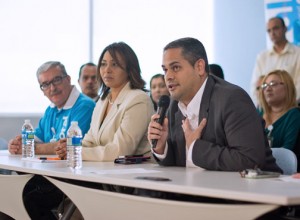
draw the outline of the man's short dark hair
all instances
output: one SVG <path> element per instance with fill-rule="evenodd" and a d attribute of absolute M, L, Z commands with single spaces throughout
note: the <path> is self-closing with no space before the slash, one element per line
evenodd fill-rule
<path fill-rule="evenodd" d="M 204 60 L 205 64 L 205 69 L 206 73 L 209 73 L 209 69 L 207 56 L 206 51 L 202 43 L 198 40 L 194 38 L 188 37 L 184 38 L 181 38 L 171 42 L 164 47 L 164 51 L 174 48 L 181 48 L 182 50 L 182 55 L 193 67 L 197 60 L 202 59 Z"/>
<path fill-rule="evenodd" d="M 209 65 L 210 73 L 219 77 L 220 78 L 224 79 L 224 74 L 222 69 L 220 65 L 216 64 L 211 64 Z"/>
<path fill-rule="evenodd" d="M 269 21 L 274 19 L 278 19 L 280 22 L 282 26 L 282 27 L 286 27 L 285 22 L 283 18 L 279 16 L 275 16 L 277 17 L 273 17 L 269 19 Z"/>
<path fill-rule="evenodd" d="M 59 67 L 61 71 L 62 75 L 68 75 L 67 73 L 64 65 L 58 61 L 50 61 L 46 62 L 39 67 L 36 73 L 37 78 L 39 78 L 39 75 L 44 72 L 45 72 L 50 69 L 54 67 Z"/>
<path fill-rule="evenodd" d="M 79 75 L 78 79 L 80 79 L 82 70 L 85 66 L 96 66 L 94 63 L 90 62 L 88 63 L 86 63 L 81 66 L 79 70 Z"/>
<path fill-rule="evenodd" d="M 283 18 L 279 16 L 275 17 L 278 19 L 279 19 L 283 27 L 286 27 L 285 22 Z"/>

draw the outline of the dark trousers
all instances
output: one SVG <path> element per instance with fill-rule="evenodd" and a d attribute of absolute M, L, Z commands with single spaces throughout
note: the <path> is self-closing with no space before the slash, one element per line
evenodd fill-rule
<path fill-rule="evenodd" d="M 31 219 L 36 220 L 34 219 L 41 220 L 52 220 L 57 219 L 56 214 L 55 216 L 55 211 L 59 205 L 63 198 L 63 193 L 55 186 L 46 179 L 44 177 L 36 175 L 27 183 L 24 189 L 23 195 L 23 199 L 25 207 Z"/>

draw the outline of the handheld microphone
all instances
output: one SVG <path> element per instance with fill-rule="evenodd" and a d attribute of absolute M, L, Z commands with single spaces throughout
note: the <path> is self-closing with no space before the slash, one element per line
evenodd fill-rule
<path fill-rule="evenodd" d="M 169 96 L 165 95 L 164 95 L 162 96 L 161 96 L 158 103 L 157 114 L 161 115 L 160 116 L 156 121 L 157 122 L 161 125 L 162 125 L 168 108 L 170 101 L 170 100 Z M 157 143 L 157 139 L 152 139 L 152 148 L 155 148 Z"/>

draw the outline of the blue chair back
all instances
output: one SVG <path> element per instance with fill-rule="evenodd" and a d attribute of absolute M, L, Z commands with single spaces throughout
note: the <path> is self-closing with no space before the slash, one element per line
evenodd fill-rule
<path fill-rule="evenodd" d="M 298 136 L 298 137 L 295 145 L 293 151 L 295 153 L 298 160 L 299 162 L 300 160 L 300 130 Z M 297 172 L 300 172 L 300 161 L 298 164 Z"/>
<path fill-rule="evenodd" d="M 272 153 L 274 157 L 276 160 L 277 165 L 283 170 L 283 174 L 286 175 L 291 175 L 297 172 L 297 158 L 294 152 L 288 149 L 282 148 L 270 148 L 272 149 Z"/>

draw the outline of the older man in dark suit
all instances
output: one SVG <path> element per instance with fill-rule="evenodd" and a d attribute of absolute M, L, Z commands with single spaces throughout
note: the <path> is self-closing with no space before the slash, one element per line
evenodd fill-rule
<path fill-rule="evenodd" d="M 207 55 L 204 47 L 201 42 L 193 38 L 182 38 L 169 43 L 164 49 L 162 67 L 165 73 L 165 80 L 172 99 L 167 116 L 162 125 L 156 122 L 159 117 L 158 114 L 153 115 L 148 130 L 148 138 L 150 142 L 154 139 L 158 140 L 155 148 L 152 149 L 153 153 L 159 164 L 167 166 L 176 166 L 199 167 L 209 170 L 230 171 L 238 171 L 246 169 L 259 167 L 263 170 L 282 172 L 276 164 L 270 149 L 263 129 L 263 125 L 260 117 L 257 113 L 255 107 L 247 93 L 239 87 L 209 74 Z"/>

